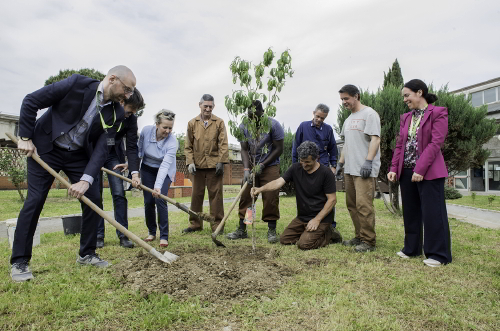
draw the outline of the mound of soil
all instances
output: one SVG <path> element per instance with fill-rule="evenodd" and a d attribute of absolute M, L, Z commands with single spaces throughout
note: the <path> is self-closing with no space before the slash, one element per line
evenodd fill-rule
<path fill-rule="evenodd" d="M 119 264 L 115 265 L 116 274 L 124 286 L 139 291 L 145 297 L 152 293 L 166 293 L 179 300 L 184 300 L 198 295 L 202 301 L 215 302 L 219 300 L 269 296 L 280 286 L 284 284 L 296 272 L 288 267 L 281 265 L 274 260 L 278 253 L 273 249 L 257 248 L 255 254 L 252 254 L 252 248 L 247 246 L 233 246 L 225 249 L 195 248 L 188 251 L 175 250 L 171 252 L 181 256 L 178 260 L 169 265 L 158 260 L 142 250 L 138 252 L 136 256 Z"/>

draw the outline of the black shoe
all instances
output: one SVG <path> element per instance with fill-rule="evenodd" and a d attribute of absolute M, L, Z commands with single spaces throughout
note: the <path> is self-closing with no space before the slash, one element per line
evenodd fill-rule
<path fill-rule="evenodd" d="M 247 232 L 248 231 L 238 228 L 235 232 L 229 233 L 225 237 L 231 240 L 244 239 L 248 237 Z"/>
<path fill-rule="evenodd" d="M 342 244 L 345 246 L 356 246 L 361 244 L 362 243 L 360 239 L 358 238 L 352 238 L 352 239 L 345 241 L 344 240 Z"/>
<path fill-rule="evenodd" d="M 124 247 L 125 248 L 134 248 L 134 243 L 126 237 L 125 236 L 120 238 L 120 246 Z"/>
<path fill-rule="evenodd" d="M 103 248 L 104 246 L 104 238 L 97 238 L 96 247 L 97 248 Z"/>
<path fill-rule="evenodd" d="M 187 228 L 182 230 L 182 233 L 190 233 L 198 231 L 200 231 L 203 229 L 194 229 L 190 227 Z"/>
<path fill-rule="evenodd" d="M 342 237 L 342 236 L 338 230 L 337 228 L 332 226 L 331 228 L 332 232 L 332 236 L 330 242 L 330 243 L 334 244 L 338 243 L 342 243 L 343 238 Z"/>
<path fill-rule="evenodd" d="M 267 234 L 268 238 L 268 242 L 271 243 L 277 243 L 278 241 L 278 236 L 276 232 L 276 229 L 268 229 L 268 233 Z"/>

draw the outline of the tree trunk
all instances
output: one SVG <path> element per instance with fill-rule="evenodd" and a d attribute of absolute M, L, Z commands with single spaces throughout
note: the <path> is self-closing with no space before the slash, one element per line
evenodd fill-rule
<path fill-rule="evenodd" d="M 17 187 L 17 190 L 20 196 L 22 202 L 23 202 L 24 204 L 25 200 L 24 196 L 20 187 Z"/>
<path fill-rule="evenodd" d="M 389 185 L 390 196 L 391 206 L 393 210 L 393 213 L 399 216 L 403 216 L 400 208 L 399 199 L 399 182 L 395 183 L 390 182 Z"/>
<path fill-rule="evenodd" d="M 378 181 L 376 181 L 376 187 L 384 203 L 384 204 L 389 211 L 394 214 L 395 213 L 392 207 L 388 202 L 386 199 L 385 194 L 381 191 L 380 184 L 379 186 Z"/>

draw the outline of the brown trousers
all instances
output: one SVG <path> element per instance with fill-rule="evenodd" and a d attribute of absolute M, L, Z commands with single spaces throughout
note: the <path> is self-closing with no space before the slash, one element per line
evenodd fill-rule
<path fill-rule="evenodd" d="M 274 221 L 280 219 L 279 204 L 279 190 L 262 192 L 263 207 L 262 214 L 262 221 Z M 280 172 L 279 165 L 276 165 L 264 168 L 260 176 L 256 177 L 256 187 L 261 187 L 274 180 L 278 179 L 280 176 Z M 252 201 L 250 191 L 253 185 L 248 185 L 246 189 L 242 193 L 239 204 L 239 218 L 244 219 L 247 208 L 251 207 Z"/>
<path fill-rule="evenodd" d="M 365 179 L 359 176 L 352 176 L 346 173 L 345 175 L 346 205 L 351 217 L 355 230 L 355 237 L 370 245 L 375 246 L 376 242 L 375 223 L 375 211 L 373 203 L 375 188 L 375 178 L 370 177 Z"/>
<path fill-rule="evenodd" d="M 207 188 L 208 192 L 210 208 L 210 214 L 215 218 L 215 222 L 211 224 L 213 232 L 224 217 L 223 194 L 223 175 L 217 176 L 215 174 L 215 169 L 197 169 L 195 175 L 192 176 L 193 182 L 191 202 L 191 207 L 189 208 L 195 212 L 202 212 L 205 191 L 205 187 Z M 191 228 L 197 230 L 203 228 L 203 222 L 196 217 L 190 216 L 189 219 Z"/>
<path fill-rule="evenodd" d="M 306 231 L 307 223 L 301 221 L 295 217 L 280 236 L 280 243 L 284 245 L 293 244 L 297 244 L 298 248 L 304 250 L 316 249 L 318 248 L 327 246 L 330 242 L 332 237 L 331 223 L 320 223 L 318 227 L 315 231 Z"/>

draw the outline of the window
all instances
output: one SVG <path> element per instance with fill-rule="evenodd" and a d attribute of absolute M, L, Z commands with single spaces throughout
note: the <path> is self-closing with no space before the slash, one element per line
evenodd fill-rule
<path fill-rule="evenodd" d="M 488 172 L 489 190 L 500 190 L 500 161 L 489 161 L 488 164 Z"/>
<path fill-rule="evenodd" d="M 484 103 L 486 104 L 491 103 L 496 101 L 496 88 L 491 88 L 484 91 Z"/>
<path fill-rule="evenodd" d="M 472 97 L 471 102 L 474 107 L 481 106 L 483 103 L 483 92 L 482 91 L 478 92 L 472 93 Z"/>

